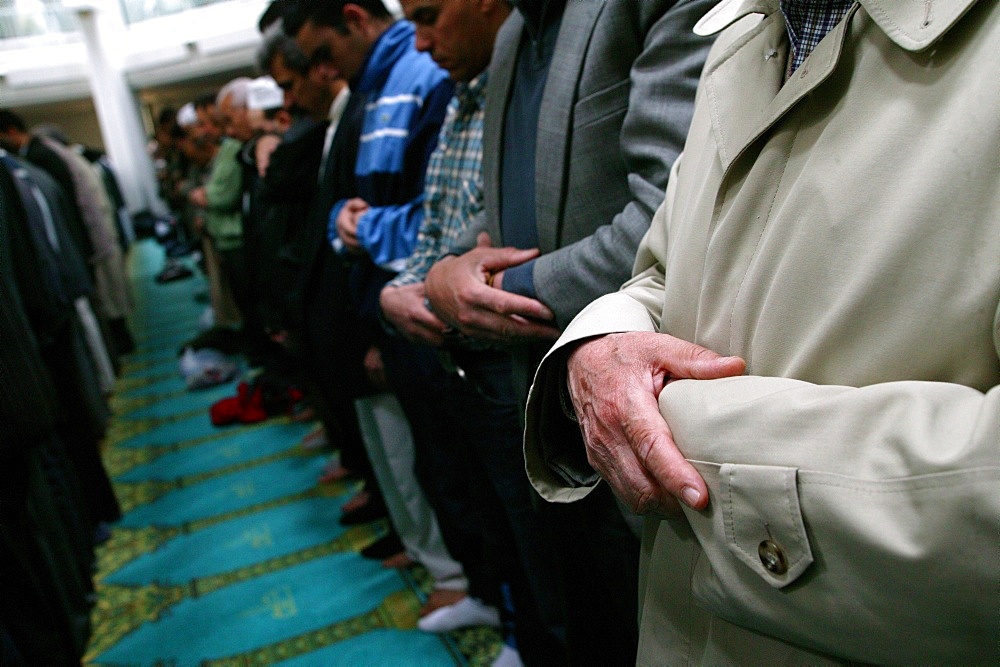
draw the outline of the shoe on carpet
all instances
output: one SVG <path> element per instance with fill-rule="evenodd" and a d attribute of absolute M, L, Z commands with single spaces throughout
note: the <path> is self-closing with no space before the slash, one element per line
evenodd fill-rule
<path fill-rule="evenodd" d="M 209 411 L 212 424 L 216 426 L 220 426 L 232 424 L 238 422 L 244 407 L 249 399 L 249 385 L 245 382 L 240 382 L 237 386 L 237 396 L 224 398 L 217 401 L 211 405 Z"/>
<path fill-rule="evenodd" d="M 418 620 L 417 625 L 422 631 L 434 633 L 443 633 L 465 627 L 478 626 L 500 627 L 500 618 L 498 610 L 481 602 L 470 596 L 466 596 L 456 603 L 439 608 Z"/>
<path fill-rule="evenodd" d="M 173 259 L 191 255 L 196 249 L 193 243 L 184 242 L 178 241 L 165 249 L 165 256 Z"/>
<path fill-rule="evenodd" d="M 405 551 L 404 546 L 396 533 L 391 532 L 361 550 L 360 554 L 366 558 L 380 561 Z"/>
<path fill-rule="evenodd" d="M 166 264 L 165 268 L 158 273 L 155 278 L 156 282 L 161 283 L 165 283 L 187 278 L 193 276 L 193 272 L 188 268 L 182 264 L 174 262 Z"/>

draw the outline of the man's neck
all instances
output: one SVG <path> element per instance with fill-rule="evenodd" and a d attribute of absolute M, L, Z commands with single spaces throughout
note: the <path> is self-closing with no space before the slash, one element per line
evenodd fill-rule
<path fill-rule="evenodd" d="M 367 48 L 370 50 L 383 34 L 395 23 L 395 19 L 385 19 L 371 18 L 369 22 L 364 25 L 363 32 Z"/>

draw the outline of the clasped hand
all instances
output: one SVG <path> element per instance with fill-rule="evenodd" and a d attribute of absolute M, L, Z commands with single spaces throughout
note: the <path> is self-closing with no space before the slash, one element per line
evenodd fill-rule
<path fill-rule="evenodd" d="M 429 344 L 436 347 L 442 345 L 447 326 L 424 305 L 425 294 L 424 283 L 413 283 L 399 286 L 389 285 L 383 288 L 380 294 L 380 306 L 384 316 L 404 337 L 413 342 Z"/>
<path fill-rule="evenodd" d="M 354 253 L 360 253 L 362 249 L 357 235 L 359 220 L 369 209 L 369 205 L 365 200 L 356 197 L 346 201 L 338 213 L 335 223 L 338 236 L 348 250 Z"/>
<path fill-rule="evenodd" d="M 540 301 L 504 291 L 495 280 L 492 287 L 486 283 L 490 277 L 535 258 L 539 255 L 538 249 L 492 248 L 487 233 L 481 233 L 476 248 L 459 256 L 448 256 L 436 262 L 427 275 L 425 287 L 427 297 L 436 316 L 466 336 L 503 342 L 542 340 L 554 340 L 559 334 L 552 311 Z"/>
<path fill-rule="evenodd" d="M 742 375 L 745 370 L 745 361 L 738 357 L 724 357 L 703 347 L 668 335 L 649 332 L 627 332 L 587 340 L 572 351 L 567 361 L 568 387 L 584 438 L 589 462 L 612 487 L 620 499 L 636 512 L 677 516 L 680 510 L 679 500 L 694 509 L 702 509 L 708 504 L 708 488 L 700 475 L 679 450 L 658 407 L 659 394 L 669 382 L 679 379 L 713 379 Z"/>

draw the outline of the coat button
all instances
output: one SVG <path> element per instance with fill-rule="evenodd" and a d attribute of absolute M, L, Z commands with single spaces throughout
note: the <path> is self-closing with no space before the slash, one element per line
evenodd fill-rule
<path fill-rule="evenodd" d="M 788 569 L 787 561 L 782 548 L 774 541 L 768 539 L 760 543 L 758 547 L 758 554 L 761 562 L 765 569 L 776 575 L 782 575 L 786 573 Z"/>

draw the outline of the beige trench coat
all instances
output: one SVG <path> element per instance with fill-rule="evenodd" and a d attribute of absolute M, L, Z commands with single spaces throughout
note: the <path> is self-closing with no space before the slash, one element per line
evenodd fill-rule
<path fill-rule="evenodd" d="M 674 521 L 648 521 L 643 544 L 639 662 L 643 664 L 797 664 L 839 660 L 900 663 L 996 663 L 1000 658 L 1000 67 L 1000 4 L 994 0 L 862 0 L 785 83 L 787 39 L 777 0 L 721 2 L 698 26 L 705 33 L 724 28 L 703 74 L 688 142 L 635 264 L 635 276 L 620 292 L 595 301 L 572 323 L 540 368 L 529 402 L 525 443 L 528 473 L 539 492 L 550 500 L 570 502 L 592 489 L 578 429 L 561 411 L 563 347 L 586 336 L 629 330 L 665 332 L 747 360 L 748 375 L 724 380 L 673 382 L 659 396 L 660 409 L 682 451 L 703 474 L 711 492 L 709 508 Z"/>

